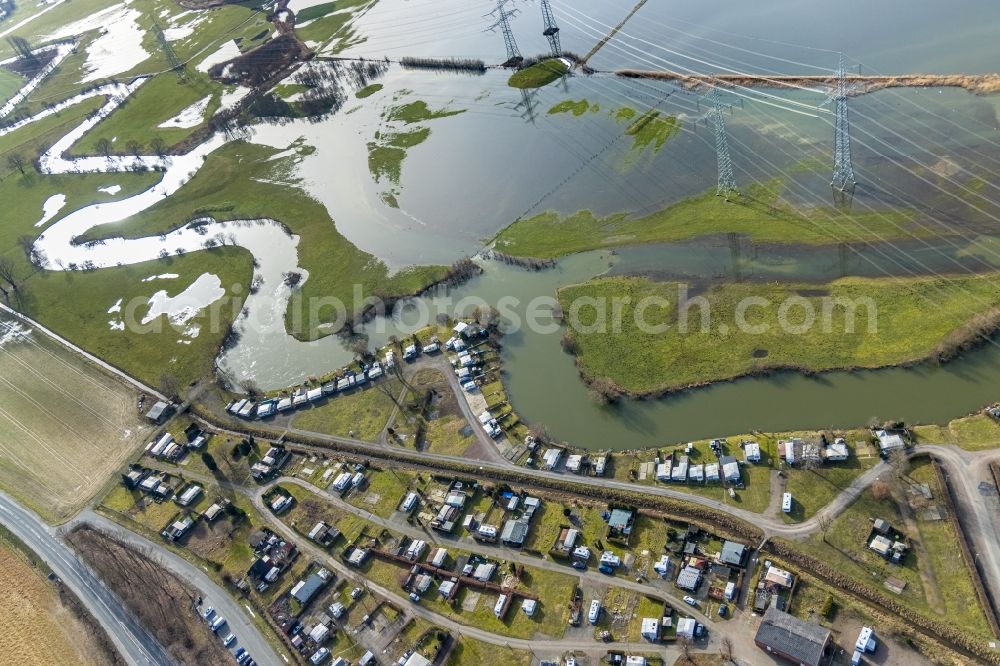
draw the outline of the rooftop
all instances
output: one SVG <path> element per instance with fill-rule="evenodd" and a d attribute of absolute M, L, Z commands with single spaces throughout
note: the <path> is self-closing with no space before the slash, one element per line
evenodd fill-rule
<path fill-rule="evenodd" d="M 770 607 L 766 612 L 755 637 L 755 642 L 766 648 L 770 648 L 804 665 L 815 666 L 821 663 L 827 643 L 830 639 L 830 631 L 817 625 L 805 622 L 791 615 Z"/>

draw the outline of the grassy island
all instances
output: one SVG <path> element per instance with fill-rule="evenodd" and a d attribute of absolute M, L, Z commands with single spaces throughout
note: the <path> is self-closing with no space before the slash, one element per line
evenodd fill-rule
<path fill-rule="evenodd" d="M 724 283 L 699 290 L 676 282 L 659 282 L 637 277 L 603 278 L 563 288 L 558 294 L 577 361 L 586 378 L 607 378 L 628 394 L 656 394 L 779 368 L 794 368 L 811 371 L 898 365 L 949 354 L 965 342 L 977 340 L 979 332 L 995 326 L 1000 317 L 1000 283 L 996 275 L 946 278 L 871 279 L 847 277 L 824 285 Z M 608 304 L 605 331 L 597 329 L 596 301 Z M 614 331 L 614 299 L 619 299 L 621 326 Z M 664 330 L 643 331 L 636 322 L 638 312 L 640 320 Z M 814 312 L 815 322 L 806 327 L 806 311 Z M 677 307 L 686 299 L 688 308 Z"/>

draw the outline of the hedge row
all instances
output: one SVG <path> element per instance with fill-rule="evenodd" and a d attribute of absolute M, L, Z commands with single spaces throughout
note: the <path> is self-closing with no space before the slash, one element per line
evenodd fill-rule
<path fill-rule="evenodd" d="M 966 533 L 958 518 L 957 510 L 950 482 L 938 462 L 933 460 L 932 464 L 946 504 L 948 519 L 956 533 L 963 558 L 972 578 L 973 586 L 980 606 L 986 617 L 994 636 L 1000 636 L 1000 631 L 993 601 L 988 592 L 984 587 L 980 570 L 970 548 Z"/>

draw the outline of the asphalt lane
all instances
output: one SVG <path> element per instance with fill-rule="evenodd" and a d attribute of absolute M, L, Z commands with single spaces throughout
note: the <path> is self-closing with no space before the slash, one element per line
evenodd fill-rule
<path fill-rule="evenodd" d="M 222 589 L 203 571 L 188 561 L 172 552 L 160 544 L 149 540 L 87 509 L 73 519 L 72 523 L 86 523 L 112 534 L 141 549 L 155 554 L 155 561 L 198 591 L 202 598 L 202 608 L 213 607 L 217 614 L 226 618 L 227 626 L 219 630 L 220 637 L 232 632 L 238 641 L 231 648 L 242 647 L 248 651 L 256 662 L 264 666 L 282 666 L 286 663 L 262 635 L 249 616 L 253 611 Z"/>
<path fill-rule="evenodd" d="M 75 554 L 72 550 L 59 539 L 52 528 L 31 511 L 23 507 L 5 493 L 0 492 L 0 522 L 36 553 L 89 610 L 96 620 L 105 630 L 124 659 L 130 664 L 137 666 L 145 665 L 168 666 L 173 662 L 165 650 L 139 623 L 124 607 L 120 601 Z"/>

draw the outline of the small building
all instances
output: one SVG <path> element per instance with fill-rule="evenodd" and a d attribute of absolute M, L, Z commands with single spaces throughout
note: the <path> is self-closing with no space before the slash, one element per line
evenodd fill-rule
<path fill-rule="evenodd" d="M 325 584 L 324 579 L 317 573 L 313 573 L 307 578 L 296 583 L 290 591 L 290 595 L 303 605 L 307 604 Z"/>
<path fill-rule="evenodd" d="M 193 518 L 189 515 L 185 515 L 172 523 L 160 534 L 169 541 L 175 542 L 181 539 L 190 530 L 194 523 Z"/>
<path fill-rule="evenodd" d="M 728 455 L 719 457 L 719 462 L 721 466 L 722 476 L 727 482 L 736 483 L 740 482 L 741 478 L 741 473 L 739 468 L 739 464 L 735 457 Z"/>
<path fill-rule="evenodd" d="M 745 460 L 750 463 L 760 463 L 761 457 L 760 443 L 753 441 L 746 441 L 744 444 L 744 452 Z"/>
<path fill-rule="evenodd" d="M 888 456 L 891 452 L 905 449 L 906 443 L 902 432 L 890 430 L 877 430 L 875 434 L 878 440 L 881 455 Z"/>
<path fill-rule="evenodd" d="M 869 542 L 869 549 L 888 559 L 892 551 L 893 542 L 885 536 L 877 535 Z"/>
<path fill-rule="evenodd" d="M 720 471 L 718 463 L 705 463 L 705 482 L 716 482 L 720 481 Z"/>
<path fill-rule="evenodd" d="M 448 551 L 444 548 L 438 547 L 433 550 L 430 555 L 429 560 L 432 566 L 439 568 L 443 568 L 448 556 Z"/>
<path fill-rule="evenodd" d="M 608 537 L 614 539 L 619 539 L 627 541 L 631 533 L 634 521 L 634 511 L 622 508 L 616 508 L 611 511 L 608 521 Z"/>
<path fill-rule="evenodd" d="M 641 624 L 641 637 L 649 641 L 654 642 L 659 640 L 660 623 L 660 619 L 656 618 L 643 618 Z"/>
<path fill-rule="evenodd" d="M 588 561 L 591 555 L 590 549 L 586 546 L 578 546 L 572 551 L 571 555 L 573 559 L 584 562 Z"/>
<path fill-rule="evenodd" d="M 506 594 L 500 594 L 494 608 L 494 614 L 497 619 L 502 619 L 506 613 L 509 604 L 508 603 L 509 596 Z"/>
<path fill-rule="evenodd" d="M 525 599 L 522 604 L 522 609 L 526 616 L 533 617 L 537 609 L 537 601 L 533 599 Z"/>
<path fill-rule="evenodd" d="M 676 583 L 677 587 L 689 591 L 696 591 L 700 584 L 702 579 L 702 571 L 695 567 L 688 565 L 683 568 L 679 574 Z"/>
<path fill-rule="evenodd" d="M 566 470 L 577 474 L 583 466 L 585 457 L 579 454 L 575 454 L 568 457 L 565 466 Z"/>
<path fill-rule="evenodd" d="M 606 468 L 608 457 L 607 455 L 603 455 L 596 458 L 592 467 L 593 474 L 597 476 L 604 476 Z"/>
<path fill-rule="evenodd" d="M 170 403 L 162 401 L 157 401 L 148 411 L 145 416 L 150 421 L 155 424 L 159 425 L 166 421 L 173 412 L 173 408 Z"/>
<path fill-rule="evenodd" d="M 329 634 L 329 627 L 323 624 L 316 624 L 308 634 L 308 636 L 314 643 L 319 644 L 323 642 Z"/>
<path fill-rule="evenodd" d="M 214 521 L 224 510 L 223 506 L 219 502 L 215 502 L 206 509 L 202 514 L 205 519 L 209 522 Z"/>
<path fill-rule="evenodd" d="M 367 549 L 359 548 L 355 548 L 350 554 L 347 561 L 349 565 L 356 567 L 360 567 L 364 562 L 368 555 Z"/>
<path fill-rule="evenodd" d="M 680 618 L 677 623 L 677 629 L 676 634 L 678 638 L 685 638 L 689 640 L 693 640 L 695 636 L 697 622 L 692 618 Z"/>
<path fill-rule="evenodd" d="M 491 562 L 485 562 L 476 566 L 473 573 L 473 578 L 482 582 L 489 582 L 492 578 L 496 569 L 496 564 Z"/>
<path fill-rule="evenodd" d="M 408 513 L 413 510 L 416 505 L 418 497 L 415 492 L 409 492 L 404 499 L 402 503 L 400 508 L 402 512 Z"/>
<path fill-rule="evenodd" d="M 515 520 L 508 520 L 505 524 L 501 536 L 501 541 L 506 545 L 512 547 L 520 548 L 523 544 L 529 532 L 529 524 L 522 519 Z"/>
<path fill-rule="evenodd" d="M 755 644 L 770 655 L 778 656 L 803 666 L 819 666 L 826 661 L 831 640 L 830 631 L 818 625 L 806 622 L 774 608 L 769 608 L 765 613 L 754 639 Z"/>
<path fill-rule="evenodd" d="M 892 531 L 892 525 L 883 519 L 879 518 L 874 520 L 873 527 L 876 533 L 881 535 L 888 536 Z"/>
<path fill-rule="evenodd" d="M 722 563 L 736 567 L 743 567 L 747 553 L 746 545 L 728 540 L 723 543 L 719 558 Z"/>
<path fill-rule="evenodd" d="M 704 464 L 695 464 L 689 466 L 688 479 L 691 482 L 703 483 L 704 479 Z"/>
<path fill-rule="evenodd" d="M 794 579 L 792 574 L 786 570 L 771 565 L 764 576 L 762 582 L 766 585 L 789 589 L 793 586 Z"/>
<path fill-rule="evenodd" d="M 562 527 L 555 543 L 554 550 L 566 554 L 570 553 L 574 548 L 580 532 L 574 528 Z"/>
<path fill-rule="evenodd" d="M 657 481 L 665 482 L 670 481 L 672 472 L 672 463 L 668 458 L 668 461 L 656 464 L 655 471 L 655 476 Z"/>
<path fill-rule="evenodd" d="M 549 448 L 543 453 L 542 458 L 544 469 L 552 470 L 556 468 L 560 462 L 563 451 L 558 448 Z"/>
<path fill-rule="evenodd" d="M 843 462 L 849 460 L 849 449 L 846 441 L 842 438 L 836 438 L 833 443 L 828 444 L 824 452 L 825 460 L 829 462 Z"/>
<path fill-rule="evenodd" d="M 625 659 L 624 666 L 647 666 L 647 662 L 645 657 L 641 655 L 628 655 Z"/>
<path fill-rule="evenodd" d="M 324 522 L 320 521 L 312 528 L 308 534 L 308 538 L 322 545 L 327 545 L 335 539 L 340 533 L 339 529 L 328 525 Z"/>
<path fill-rule="evenodd" d="M 621 558 L 612 551 L 608 550 L 603 552 L 600 559 L 600 566 L 605 567 L 618 568 L 621 564 Z"/>
<path fill-rule="evenodd" d="M 793 498 L 791 493 L 785 492 L 782 497 L 782 511 L 785 513 L 791 513 L 793 504 Z"/>
<path fill-rule="evenodd" d="M 669 569 L 669 557 L 666 555 L 662 555 L 658 561 L 653 564 L 653 568 L 661 578 L 665 578 L 667 576 Z"/>
<path fill-rule="evenodd" d="M 457 581 L 453 580 L 448 580 L 450 581 L 445 581 L 440 584 L 438 590 L 439 594 L 446 599 L 450 598 L 453 592 L 457 586 Z"/>
<path fill-rule="evenodd" d="M 178 505 L 185 506 L 189 506 L 199 497 L 202 492 L 202 487 L 196 484 L 192 484 L 176 499 Z"/>

